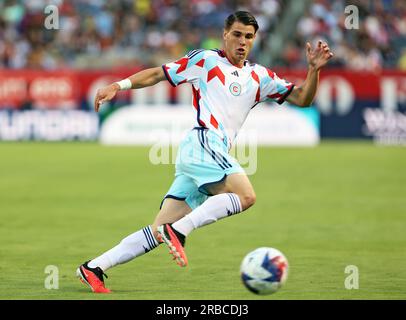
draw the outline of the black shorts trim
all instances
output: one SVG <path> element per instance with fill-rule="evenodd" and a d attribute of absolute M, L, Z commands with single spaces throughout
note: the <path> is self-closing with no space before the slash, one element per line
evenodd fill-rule
<path fill-rule="evenodd" d="M 224 181 L 227 176 L 227 174 L 224 174 L 224 175 L 221 179 L 217 181 L 211 182 L 206 183 L 198 187 L 198 191 L 208 196 L 214 196 L 206 190 L 206 187 Z"/>
<path fill-rule="evenodd" d="M 187 198 L 177 197 L 173 195 L 167 194 L 169 195 L 167 195 L 162 199 L 159 209 L 161 209 L 163 204 L 164 200 L 168 198 L 174 199 L 179 201 L 183 201 Z"/>

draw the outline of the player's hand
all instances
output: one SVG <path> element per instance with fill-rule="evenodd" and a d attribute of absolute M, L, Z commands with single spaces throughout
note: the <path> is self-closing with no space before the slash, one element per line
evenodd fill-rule
<path fill-rule="evenodd" d="M 98 112 L 101 105 L 105 102 L 112 100 L 116 95 L 119 90 L 119 88 L 118 84 L 114 83 L 110 85 L 109 85 L 98 90 L 97 91 L 94 104 L 94 109 L 97 113 Z"/>
<path fill-rule="evenodd" d="M 317 69 L 315 70 L 318 70 L 327 64 L 328 60 L 330 60 L 333 56 L 334 55 L 330 50 L 326 42 L 319 40 L 317 46 L 314 50 L 309 42 L 306 43 L 306 54 L 308 65 Z"/>

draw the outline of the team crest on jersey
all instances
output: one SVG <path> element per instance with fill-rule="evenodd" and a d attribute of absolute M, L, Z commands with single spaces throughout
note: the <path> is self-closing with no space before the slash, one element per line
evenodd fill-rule
<path fill-rule="evenodd" d="M 236 96 L 240 95 L 241 91 L 241 85 L 238 83 L 234 82 L 230 85 L 229 89 L 232 95 Z"/>

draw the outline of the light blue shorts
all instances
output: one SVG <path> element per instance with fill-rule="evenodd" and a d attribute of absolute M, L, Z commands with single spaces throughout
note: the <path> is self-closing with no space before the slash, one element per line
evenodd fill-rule
<path fill-rule="evenodd" d="M 167 198 L 171 198 L 179 200 L 183 200 L 193 209 L 199 206 L 211 195 L 207 187 L 224 180 L 226 176 L 235 173 L 244 173 L 243 169 L 237 161 L 228 152 L 227 146 L 219 136 L 213 131 L 200 127 L 196 127 L 188 133 L 181 143 L 178 150 L 176 161 L 176 168 L 175 179 L 161 204 L 162 208 L 163 201 Z"/>

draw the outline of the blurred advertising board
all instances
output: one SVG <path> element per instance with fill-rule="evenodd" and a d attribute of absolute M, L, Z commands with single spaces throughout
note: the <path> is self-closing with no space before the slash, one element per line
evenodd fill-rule
<path fill-rule="evenodd" d="M 30 110 L 20 111 L 0 110 L 0 140 L 9 141 L 24 141 L 28 140 L 49 141 L 71 141 L 75 140 L 82 141 L 88 141 L 97 140 L 99 133 L 99 118 L 96 113 L 79 110 Z"/>

